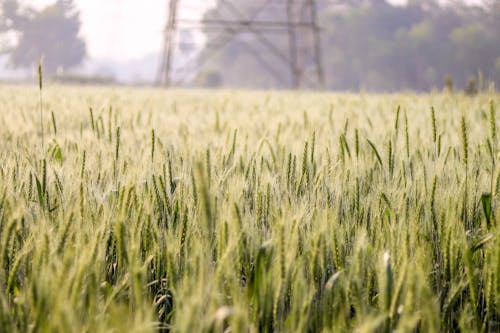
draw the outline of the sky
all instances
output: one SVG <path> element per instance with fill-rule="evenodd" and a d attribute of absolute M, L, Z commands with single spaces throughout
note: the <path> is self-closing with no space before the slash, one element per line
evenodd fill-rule
<path fill-rule="evenodd" d="M 82 23 L 81 35 L 86 39 L 89 58 L 111 60 L 122 62 L 132 61 L 149 54 L 158 52 L 161 48 L 162 34 L 164 28 L 167 8 L 167 0 L 74 0 L 80 11 L 80 16 Z M 189 6 L 181 6 L 179 15 L 185 18 L 196 19 L 201 18 L 204 12 L 204 8 L 208 8 L 212 2 L 211 0 L 188 0 Z M 53 0 L 27 0 L 23 2 L 39 8 L 55 2 Z M 198 5 L 199 9 L 194 9 L 192 5 Z"/>
<path fill-rule="evenodd" d="M 167 8 L 167 0 L 75 0 L 75 4 L 79 7 L 82 21 L 82 28 L 81 35 L 87 40 L 87 49 L 89 58 L 121 62 L 126 62 L 136 60 L 150 54 L 159 52 L 161 48 L 162 36 Z M 213 4 L 214 0 L 183 0 L 179 15 L 184 18 L 197 19 L 201 18 L 205 10 Z M 55 1 L 53 0 L 24 0 L 23 2 L 40 8 Z M 393 3 L 404 3 L 406 0 L 392 0 Z M 199 35 L 194 37 L 201 41 L 203 36 Z M 469 0 L 468 2 L 476 3 L 480 0 Z"/>

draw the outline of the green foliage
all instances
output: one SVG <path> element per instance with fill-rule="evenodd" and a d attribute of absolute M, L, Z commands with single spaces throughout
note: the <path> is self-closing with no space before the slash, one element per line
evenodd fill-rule
<path fill-rule="evenodd" d="M 72 0 L 58 0 L 53 4 L 45 7 L 39 11 L 33 8 L 20 5 L 17 0 L 5 0 L 0 5 L 3 13 L 0 18 L 0 32 L 16 32 L 19 36 L 17 42 L 6 50 L 10 55 L 10 61 L 14 67 L 29 68 L 42 57 L 44 57 L 44 71 L 51 76 L 58 71 L 68 69 L 79 65 L 83 60 L 86 54 L 86 48 L 85 41 L 79 36 L 80 30 L 80 22 L 79 13 L 75 8 Z"/>
<path fill-rule="evenodd" d="M 492 221 L 492 197 L 491 193 L 483 193 L 481 197 L 481 201 L 483 209 L 484 214 L 485 216 L 488 229 L 492 228 L 491 227 Z"/>
<path fill-rule="evenodd" d="M 471 94 L 488 87 L 488 82 L 494 82 L 496 87 L 500 86 L 500 16 L 497 1 L 480 6 L 467 7 L 459 1 L 448 1 L 446 7 L 439 4 L 444 2 L 435 0 L 409 1 L 405 6 L 384 0 L 367 0 L 363 1 L 343 1 L 336 5 L 328 1 L 318 1 L 318 11 L 327 88 L 338 90 L 396 91 L 410 89 L 419 91 L 445 88 L 449 91 L 466 90 Z M 269 87 L 290 87 L 288 56 L 288 39 L 279 34 L 265 34 L 266 41 L 257 34 L 244 33 L 238 34 L 239 30 L 217 31 L 210 24 L 204 31 L 215 44 L 221 43 L 220 51 L 215 55 L 209 52 L 201 54 L 200 61 L 208 64 L 210 74 L 217 77 L 216 83 L 231 86 L 268 88 Z M 205 14 L 207 19 L 223 19 L 232 20 L 242 18 L 249 21 L 287 21 L 286 10 L 281 0 L 271 0 L 264 8 L 260 2 L 241 0 L 219 1 L 217 7 Z M 298 45 L 305 49 L 313 47 L 311 34 L 304 31 Z M 314 69 L 312 61 L 306 57 L 301 62 L 304 67 L 304 76 L 308 76 Z M 212 82 L 206 79 L 207 73 L 203 71 L 195 82 L 214 86 Z M 299 12 L 302 2 L 295 2 Z"/>

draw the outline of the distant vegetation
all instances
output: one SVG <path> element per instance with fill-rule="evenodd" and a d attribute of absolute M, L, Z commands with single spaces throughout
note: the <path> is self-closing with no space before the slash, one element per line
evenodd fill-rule
<path fill-rule="evenodd" d="M 86 44 L 79 34 L 81 24 L 78 11 L 72 0 L 57 0 L 54 4 L 47 6 L 41 10 L 37 10 L 29 6 L 25 6 L 17 0 L 0 0 L 0 35 L 2 39 L 1 52 L 9 55 L 11 65 L 15 68 L 34 68 L 43 56 L 46 75 L 61 73 L 82 63 L 86 54 Z"/>
<path fill-rule="evenodd" d="M 395 6 L 384 0 L 346 1 L 318 0 L 319 23 L 322 29 L 323 59 L 327 89 L 336 90 L 396 91 L 401 90 L 429 91 L 433 89 L 464 90 L 472 93 L 500 85 L 500 1 L 484 0 L 482 6 L 467 6 L 461 1 L 449 1 L 447 6 L 438 5 L 438 0 L 412 0 L 405 6 Z M 16 0 L 1 0 L 0 5 L 0 51 L 9 56 L 10 65 L 15 68 L 33 68 L 43 55 L 47 75 L 64 75 L 82 63 L 86 55 L 86 45 L 80 34 L 80 16 L 74 0 L 58 0 L 39 11 Z M 221 50 L 214 53 L 204 49 L 196 62 L 206 64 L 196 75 L 195 69 L 185 70 L 195 76 L 185 84 L 191 86 L 213 87 L 286 88 L 290 86 L 289 66 L 283 58 L 275 57 L 252 32 L 239 33 L 230 29 L 221 31 L 214 30 L 213 26 L 204 31 L 211 47 L 220 46 Z M 206 13 L 205 17 L 209 19 L 223 18 L 229 20 L 247 19 L 284 21 L 286 17 L 285 1 L 271 0 L 265 10 L 255 17 L 253 13 L 262 5 L 262 1 L 235 0 L 230 2 L 221 0 L 216 8 Z M 288 50 L 288 35 L 269 32 L 266 37 L 271 45 L 287 56 Z M 195 51 L 194 46 L 189 44 L 191 38 L 187 30 L 181 30 L 179 37 L 182 59 L 186 50 Z M 150 61 L 134 64 L 144 73 L 154 73 Z M 311 59 L 302 55 L 306 73 L 312 70 Z M 309 37 L 303 37 L 302 44 L 310 48 Z M 115 77 L 120 77 L 118 68 Z"/>
<path fill-rule="evenodd" d="M 323 55 L 328 88 L 338 90 L 394 91 L 404 89 L 421 90 L 442 89 L 446 80 L 456 89 L 464 89 L 474 80 L 477 87 L 485 88 L 491 81 L 500 86 L 500 1 L 485 1 L 482 7 L 465 6 L 461 1 L 451 1 L 448 6 L 439 6 L 435 0 L 410 1 L 407 6 L 395 6 L 383 0 L 351 1 L 329 1 L 319 0 L 320 23 L 322 27 Z M 208 71 L 200 74 L 199 82 L 219 85 L 253 87 L 286 87 L 289 69 L 286 63 L 276 57 L 251 34 L 246 33 L 223 47 L 220 53 L 210 59 Z M 284 20 L 284 1 L 277 1 L 267 11 L 263 11 L 257 19 L 262 20 Z M 257 61 L 245 45 L 249 43 L 285 80 L 279 80 Z M 240 11 L 250 17 L 261 2 L 231 1 Z M 267 37 L 286 53 L 288 49 L 286 35 L 269 33 Z M 228 10 L 222 10 L 226 6 L 222 0 L 219 7 L 207 13 L 207 17 L 214 18 L 228 14 Z M 208 36 L 217 37 L 218 32 L 207 29 Z M 311 60 L 305 59 L 306 64 Z"/>
<path fill-rule="evenodd" d="M 106 75 L 99 76 L 95 75 L 91 76 L 81 75 L 63 74 L 61 75 L 56 75 L 51 77 L 51 82 L 54 83 L 64 84 L 87 85 L 106 85 L 117 84 L 116 79 L 112 76 L 104 76 Z"/>

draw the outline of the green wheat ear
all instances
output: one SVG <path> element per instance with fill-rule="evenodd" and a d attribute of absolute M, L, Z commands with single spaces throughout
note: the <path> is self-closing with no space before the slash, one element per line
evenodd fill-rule
<path fill-rule="evenodd" d="M 490 134 L 492 141 L 492 143 L 494 143 L 496 138 L 496 120 L 495 109 L 493 100 L 490 100 Z"/>
<path fill-rule="evenodd" d="M 152 129 L 151 134 L 151 161 L 153 164 L 154 160 L 155 146 L 155 133 L 154 129 Z"/>
<path fill-rule="evenodd" d="M 52 123 L 53 127 L 54 135 L 57 135 L 57 126 L 54 112 L 52 110 L 51 115 Z"/>
<path fill-rule="evenodd" d="M 38 65 L 38 75 L 39 89 L 42 90 L 43 86 L 43 78 L 42 67 L 41 60 Z"/>
<path fill-rule="evenodd" d="M 42 59 L 38 64 L 38 71 L 37 69 L 39 88 L 39 98 L 40 118 L 40 122 L 42 141 L 42 151 L 44 148 L 44 136 L 43 115 L 43 101 L 42 96 L 43 80 L 42 63 Z"/>
<path fill-rule="evenodd" d="M 433 106 L 431 108 L 431 113 L 432 129 L 433 141 L 436 145 L 437 139 L 437 130 L 436 123 L 435 110 Z"/>
<path fill-rule="evenodd" d="M 396 133 L 396 137 L 398 136 L 399 130 L 399 123 L 401 107 L 402 106 L 398 105 L 396 113 L 395 120 L 394 128 Z"/>
<path fill-rule="evenodd" d="M 409 141 L 409 132 L 408 123 L 408 119 L 406 111 L 405 112 L 405 147 L 407 158 L 411 157 L 410 156 Z"/>
<path fill-rule="evenodd" d="M 462 149 L 463 157 L 462 155 L 463 162 L 467 169 L 468 165 L 468 139 L 466 121 L 464 116 L 462 116 L 461 121 L 461 131 L 462 145 Z"/>
<path fill-rule="evenodd" d="M 355 148 L 356 158 L 360 157 L 359 156 L 359 132 L 357 128 L 355 130 Z"/>

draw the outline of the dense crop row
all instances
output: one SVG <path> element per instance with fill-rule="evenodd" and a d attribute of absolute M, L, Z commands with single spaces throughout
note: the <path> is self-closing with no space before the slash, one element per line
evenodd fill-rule
<path fill-rule="evenodd" d="M 339 95 L 296 93 L 206 92 L 48 87 L 43 92 L 43 141 L 37 91 L 32 89 L 2 87 L 0 95 L 0 331 L 11 332 L 147 332 L 159 329 L 177 332 L 338 331 L 450 331 L 460 328 L 471 332 L 500 330 L 500 240 L 497 236 L 497 205 L 500 186 L 495 110 L 499 95 L 466 96 L 446 94 L 424 95 Z"/>

